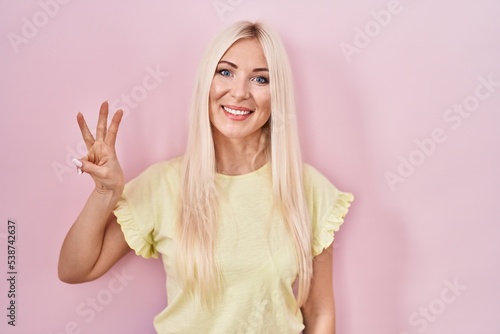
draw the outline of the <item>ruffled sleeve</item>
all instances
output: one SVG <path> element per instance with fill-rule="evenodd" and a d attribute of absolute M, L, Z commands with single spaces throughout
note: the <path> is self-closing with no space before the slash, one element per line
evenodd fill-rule
<path fill-rule="evenodd" d="M 146 258 L 158 258 L 158 252 L 155 246 L 155 240 L 154 236 L 157 223 L 160 219 L 161 209 L 159 202 L 161 183 L 161 166 L 154 164 L 137 177 L 127 183 L 114 211 L 117 221 L 120 225 L 126 241 L 136 254 Z"/>
<path fill-rule="evenodd" d="M 126 241 L 130 248 L 134 250 L 136 254 L 145 258 L 158 258 L 158 253 L 154 247 L 154 243 L 149 233 L 143 234 L 137 224 L 136 220 L 132 214 L 131 209 L 126 197 L 122 197 L 118 203 L 114 213 L 117 218 L 117 220 L 120 225 Z"/>
<path fill-rule="evenodd" d="M 312 244 L 312 252 L 313 256 L 319 255 L 322 251 L 330 246 L 333 242 L 335 233 L 338 232 L 342 224 L 354 197 L 351 193 L 338 190 L 330 181 L 315 169 L 309 165 L 305 165 L 304 186 L 311 216 L 313 237 Z"/>
<path fill-rule="evenodd" d="M 319 255 L 322 251 L 330 246 L 334 239 L 335 232 L 339 231 L 340 226 L 343 224 L 345 216 L 347 213 L 351 203 L 355 197 L 351 193 L 347 193 L 338 191 L 338 195 L 336 200 L 329 211 L 326 218 L 315 230 L 313 225 L 314 236 L 313 247 L 313 256 Z"/>

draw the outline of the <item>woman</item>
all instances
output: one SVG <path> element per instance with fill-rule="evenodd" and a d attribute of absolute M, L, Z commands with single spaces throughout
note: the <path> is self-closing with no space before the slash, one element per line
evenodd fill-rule
<path fill-rule="evenodd" d="M 285 51 L 278 37 L 267 27 L 259 23 L 239 22 L 220 33 L 210 45 L 201 63 L 191 105 L 189 137 L 185 155 L 152 166 L 126 185 L 114 148 L 122 112 L 116 111 L 107 129 L 108 104 L 102 103 L 95 140 L 91 134 L 82 115 L 76 117 L 89 152 L 86 157 L 74 161 L 79 170 L 89 174 L 95 182 L 95 188 L 63 243 L 59 263 L 59 278 L 68 283 L 86 282 L 100 277 L 131 249 L 145 258 L 161 256 L 167 275 L 168 306 L 154 318 L 157 333 L 299 333 L 305 328 L 307 334 L 335 333 L 335 315 L 332 281 L 332 235 L 339 227 L 353 198 L 351 194 L 339 191 L 316 170 L 302 162 L 297 132 L 291 72 Z"/>

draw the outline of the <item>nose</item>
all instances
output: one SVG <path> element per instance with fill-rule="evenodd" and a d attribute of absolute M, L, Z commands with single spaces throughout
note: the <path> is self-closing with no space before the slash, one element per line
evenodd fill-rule
<path fill-rule="evenodd" d="M 249 83 L 245 78 L 241 77 L 240 78 L 236 77 L 237 78 L 234 78 L 230 92 L 231 96 L 240 101 L 243 100 L 248 99 L 250 96 L 249 86 L 248 85 Z"/>

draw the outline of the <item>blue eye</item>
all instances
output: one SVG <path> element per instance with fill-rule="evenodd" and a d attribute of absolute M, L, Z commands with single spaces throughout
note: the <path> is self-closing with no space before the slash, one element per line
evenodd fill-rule
<path fill-rule="evenodd" d="M 269 79 L 265 77 L 259 76 L 254 79 L 257 83 L 261 84 L 265 84 L 269 83 Z"/>
<path fill-rule="evenodd" d="M 230 76 L 231 74 L 232 73 L 228 70 L 224 69 L 220 70 L 219 69 L 218 73 L 223 76 Z"/>

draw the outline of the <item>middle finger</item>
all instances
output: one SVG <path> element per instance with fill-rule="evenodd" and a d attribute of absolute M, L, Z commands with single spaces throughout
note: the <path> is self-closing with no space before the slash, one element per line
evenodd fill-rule
<path fill-rule="evenodd" d="M 96 140 L 104 140 L 106 134 L 107 128 L 108 106 L 108 102 L 106 101 L 101 104 L 98 121 L 96 133 Z"/>

